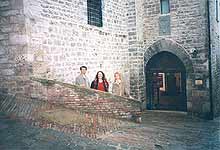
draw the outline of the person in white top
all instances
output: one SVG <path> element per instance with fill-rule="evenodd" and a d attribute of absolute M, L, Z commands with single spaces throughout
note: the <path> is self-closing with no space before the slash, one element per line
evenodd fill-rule
<path fill-rule="evenodd" d="M 86 66 L 81 66 L 80 68 L 80 72 L 81 72 L 79 76 L 77 76 L 75 80 L 75 84 L 83 87 L 89 88 L 90 87 L 90 83 L 88 77 L 86 76 L 87 68 Z"/>

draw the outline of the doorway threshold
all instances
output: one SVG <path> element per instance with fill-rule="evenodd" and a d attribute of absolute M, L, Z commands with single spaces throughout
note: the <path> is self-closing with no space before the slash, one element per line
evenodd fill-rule
<path fill-rule="evenodd" d="M 144 110 L 143 114 L 144 113 L 147 112 L 145 113 L 150 112 L 164 113 L 170 113 L 179 114 L 183 114 L 187 115 L 187 112 L 186 111 L 182 111 L 168 110 Z"/>

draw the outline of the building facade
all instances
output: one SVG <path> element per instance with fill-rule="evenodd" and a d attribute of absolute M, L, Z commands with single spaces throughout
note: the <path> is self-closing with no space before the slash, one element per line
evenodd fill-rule
<path fill-rule="evenodd" d="M 219 99 L 218 82 L 219 78 L 218 73 L 220 69 L 218 65 L 219 39 L 219 27 L 218 14 L 219 1 L 209 1 L 205 0 L 197 1 L 184 1 L 164 0 L 158 1 L 154 0 L 150 1 L 141 0 L 137 0 L 135 5 L 136 9 L 135 12 L 136 31 L 133 37 L 133 41 L 129 39 L 129 50 L 131 53 L 131 78 L 133 77 L 137 80 L 131 80 L 131 91 L 135 91 L 137 98 L 144 101 L 147 100 L 145 105 L 151 109 L 164 109 L 185 110 L 193 114 L 197 114 L 204 117 L 217 116 L 219 113 Z M 176 58 L 172 55 L 178 56 Z"/>
<path fill-rule="evenodd" d="M 28 77 L 33 76 L 45 77 L 69 83 L 74 83 L 75 78 L 78 74 L 80 65 L 86 65 L 88 68 L 88 77 L 93 80 L 97 71 L 100 70 L 104 71 L 110 83 L 113 81 L 113 76 L 114 72 L 119 71 L 123 74 L 124 79 L 129 87 L 131 96 L 143 102 L 143 108 L 187 111 L 191 114 L 211 118 L 219 115 L 220 109 L 219 86 L 220 78 L 219 74 L 220 70 L 219 61 L 220 50 L 219 45 L 219 14 L 218 10 L 219 4 L 218 0 L 184 0 L 182 1 L 172 0 L 80 0 L 4 0 L 0 2 L 0 44 L 1 90 L 13 93 L 24 93 L 28 91 Z"/>

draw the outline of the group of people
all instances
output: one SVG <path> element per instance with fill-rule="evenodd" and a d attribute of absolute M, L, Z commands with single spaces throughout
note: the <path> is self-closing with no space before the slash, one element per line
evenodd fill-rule
<path fill-rule="evenodd" d="M 109 84 L 107 80 L 103 71 L 98 71 L 96 75 L 94 80 L 92 81 L 91 86 L 88 77 L 86 75 L 87 67 L 85 66 L 81 66 L 80 69 L 80 75 L 76 77 L 75 83 L 80 86 L 94 89 L 106 92 L 109 92 Z M 128 92 L 126 90 L 125 85 L 121 78 L 121 74 L 119 72 L 115 72 L 114 75 L 114 81 L 112 85 L 112 93 L 121 96 L 128 96 Z"/>

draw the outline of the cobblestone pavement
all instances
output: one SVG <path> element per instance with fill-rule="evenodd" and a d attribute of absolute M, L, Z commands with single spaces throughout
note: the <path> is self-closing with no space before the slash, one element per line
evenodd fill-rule
<path fill-rule="evenodd" d="M 213 121 L 207 121 L 196 118 L 191 118 L 183 113 L 155 111 L 147 111 L 142 116 L 142 123 L 119 130 L 115 132 L 104 135 L 97 140 L 86 138 L 71 134 L 67 134 L 49 129 L 43 129 L 27 125 L 14 118 L 12 118 L 0 113 L 0 150 L 75 150 L 110 150 L 114 149 L 129 150 L 196 150 L 220 150 L 220 118 Z"/>
<path fill-rule="evenodd" d="M 123 129 L 123 130 L 111 134 L 102 138 L 108 141 L 114 141 L 120 143 L 127 143 L 135 145 L 142 145 L 145 149 L 174 150 L 220 150 L 220 118 L 211 121 L 203 120 L 197 118 L 193 118 L 188 116 L 184 113 L 178 112 L 156 111 L 146 111 L 142 116 L 143 122 L 139 125 L 135 127 Z"/>
<path fill-rule="evenodd" d="M 111 141 L 106 142 L 102 140 L 88 139 L 90 138 L 83 137 L 76 135 L 60 132 L 50 129 L 46 129 L 35 127 L 28 125 L 23 122 L 20 121 L 20 119 L 16 119 L 5 115 L 6 114 L 0 113 L 0 150 L 109 150 L 124 149 L 122 150 L 131 149 L 143 149 L 143 147 L 136 145 L 135 146 L 127 144 L 122 144 L 115 142 L 109 142 Z"/>

